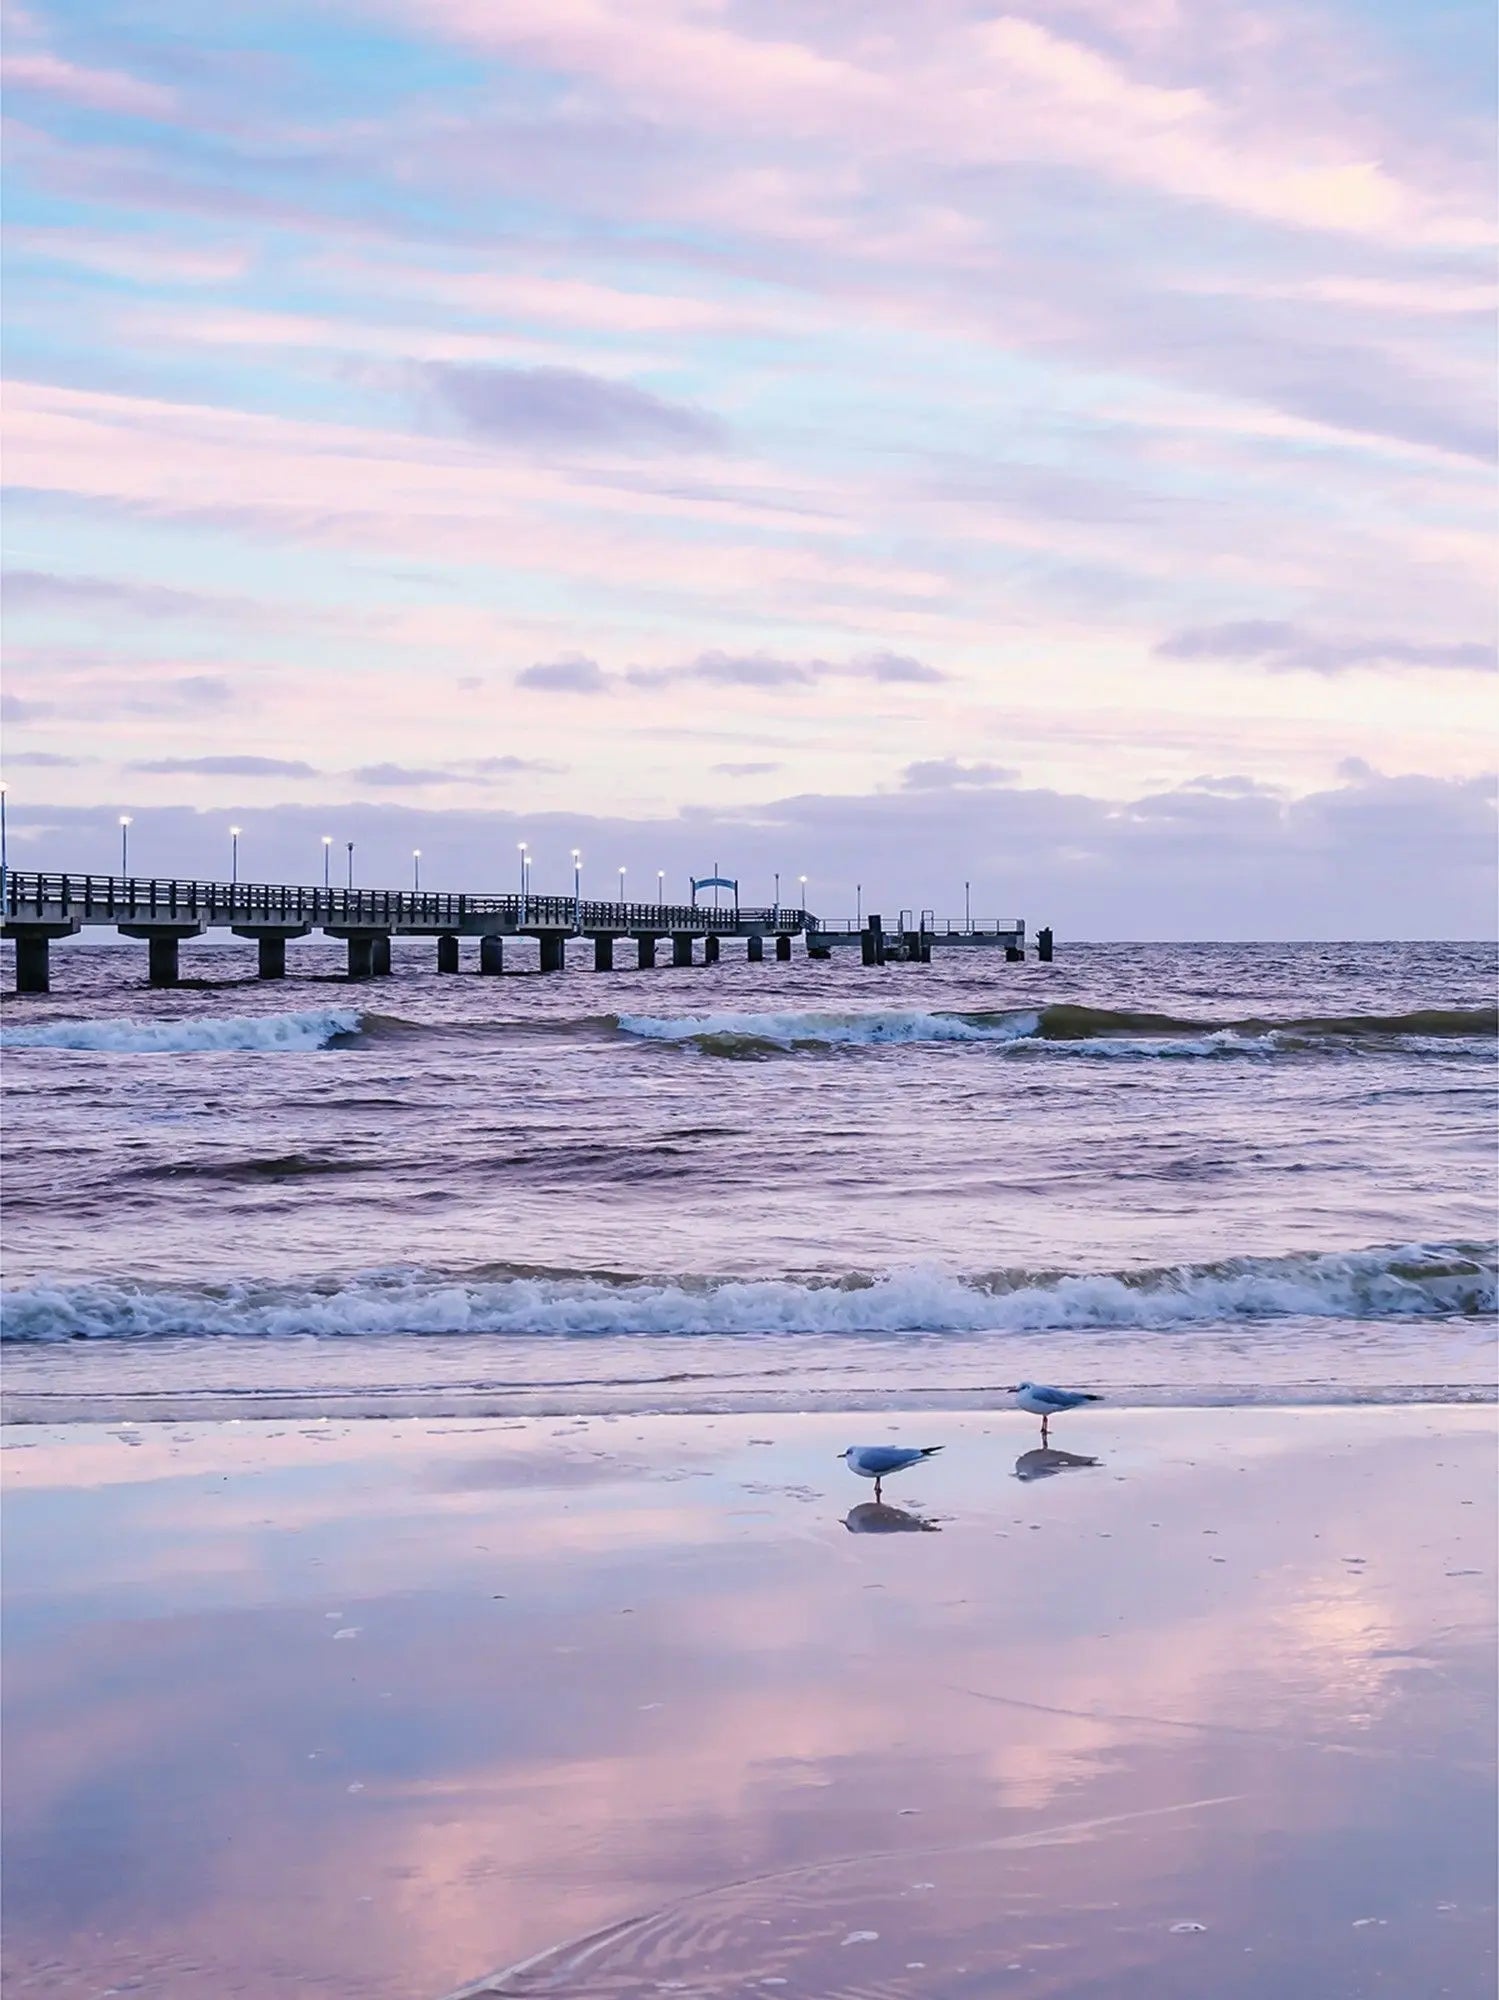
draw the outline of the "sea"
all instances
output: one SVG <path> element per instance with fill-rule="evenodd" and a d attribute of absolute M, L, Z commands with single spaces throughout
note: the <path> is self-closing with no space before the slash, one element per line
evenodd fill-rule
<path fill-rule="evenodd" d="M 249 977 L 248 946 L 207 940 L 185 948 L 179 989 L 147 990 L 142 946 L 111 940 L 54 946 L 52 995 L 3 1001 L 5 1414 L 14 1422 L 107 1419 L 988 1406 L 1024 1379 L 1086 1387 L 1124 1404 L 1479 1400 L 1495 1385 L 1495 948 L 1472 943 L 1068 944 L 1050 964 L 940 946 L 931 964 L 864 969 L 853 954 L 752 965 L 732 943 L 717 966 L 596 974 L 578 953 L 562 975 L 516 972 L 437 974 L 432 945 L 397 940 L 391 977 L 351 985 L 335 944 L 300 941 L 283 983 Z"/>

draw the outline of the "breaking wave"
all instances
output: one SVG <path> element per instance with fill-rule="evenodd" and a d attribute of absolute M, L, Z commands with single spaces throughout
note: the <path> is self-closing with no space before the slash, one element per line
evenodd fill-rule
<path fill-rule="evenodd" d="M 287 1052 L 316 1050 L 360 1031 L 363 1017 L 355 1008 L 332 1008 L 287 1014 L 185 1018 L 152 1021 L 133 1018 L 73 1020 L 0 1028 L 0 1047 L 110 1053 L 161 1054 L 236 1051 L 266 1051 Z"/>
<path fill-rule="evenodd" d="M 624 1035 L 670 1043 L 692 1043 L 706 1053 L 734 1056 L 804 1048 L 922 1043 L 990 1043 L 1010 1046 L 1017 1054 L 1041 1045 L 1104 1058 L 1263 1056 L 1296 1050 L 1355 1048 L 1492 1039 L 1499 1031 L 1499 1010 L 1488 1008 L 1429 1009 L 1386 1015 L 1193 1020 L 1160 1013 L 1059 1004 L 1028 1010 L 950 1012 L 915 1009 L 865 1009 L 719 1013 L 683 1017 L 617 1016 L 614 1023 Z"/>
<path fill-rule="evenodd" d="M 528 1272 L 500 1265 L 455 1275 L 402 1267 L 301 1284 L 244 1281 L 205 1286 L 158 1285 L 109 1280 L 17 1288 L 4 1297 L 0 1337 L 13 1342 L 208 1336 L 364 1336 L 386 1334 L 553 1336 L 764 1334 L 870 1335 L 1159 1329 L 1288 1319 L 1395 1320 L 1492 1314 L 1499 1299 L 1499 1263 L 1494 1245 L 1451 1243 L 1228 1259 L 1206 1264 L 1094 1273 L 1009 1270 L 966 1276 L 921 1269 L 833 1278 L 699 1279 Z"/>

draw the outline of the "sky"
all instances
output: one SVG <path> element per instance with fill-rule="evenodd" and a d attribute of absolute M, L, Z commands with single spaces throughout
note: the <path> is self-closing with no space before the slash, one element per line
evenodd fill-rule
<path fill-rule="evenodd" d="M 225 875 L 236 824 L 242 878 L 320 880 L 323 836 L 354 841 L 362 884 L 443 888 L 509 888 L 524 838 L 537 890 L 570 888 L 574 846 L 593 894 L 722 870 L 752 902 L 805 873 L 813 910 L 922 907 L 1051 922 L 1063 938 L 1486 936 L 1494 930 L 1495 760 L 1493 19 L 1479 0 L 1224 5 L 1224 0 L 1082 0 L 1009 12 L 967 0 L 220 0 L 6 7 L 5 769 L 12 867 L 110 868 L 126 813 L 138 873 Z"/>

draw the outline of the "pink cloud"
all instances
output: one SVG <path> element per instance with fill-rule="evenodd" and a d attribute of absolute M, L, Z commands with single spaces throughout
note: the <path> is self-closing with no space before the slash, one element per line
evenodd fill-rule
<path fill-rule="evenodd" d="M 9 88 L 49 97 L 85 109 L 154 119 L 169 117 L 176 107 L 174 92 L 123 73 L 79 66 L 45 51 L 7 53 L 0 65 L 0 77 Z"/>

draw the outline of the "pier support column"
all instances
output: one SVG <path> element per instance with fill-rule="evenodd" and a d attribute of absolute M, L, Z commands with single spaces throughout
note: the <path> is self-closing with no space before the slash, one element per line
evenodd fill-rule
<path fill-rule="evenodd" d="M 776 937 L 776 959 L 780 962 L 789 962 L 792 957 L 792 940 L 790 934 L 782 933 Z"/>
<path fill-rule="evenodd" d="M 179 939 L 175 933 L 151 935 L 148 939 L 148 983 L 154 988 L 174 987 L 179 983 Z"/>
<path fill-rule="evenodd" d="M 764 961 L 764 938 L 760 935 L 751 935 L 747 941 L 747 958 L 749 963 L 759 963 Z"/>
<path fill-rule="evenodd" d="M 389 976 L 391 972 L 391 941 L 388 935 L 377 935 L 372 941 L 372 971 L 375 976 Z"/>
<path fill-rule="evenodd" d="M 704 941 L 704 964 L 715 964 L 719 962 L 721 954 L 721 940 L 716 934 L 709 934 Z"/>
<path fill-rule="evenodd" d="M 347 976 L 351 979 L 364 979 L 373 976 L 374 952 L 374 937 L 367 933 L 354 933 L 347 936 Z"/>
<path fill-rule="evenodd" d="M 439 937 L 437 943 L 437 968 L 440 974 L 457 974 L 460 968 L 459 940 L 457 936 L 445 934 Z"/>
<path fill-rule="evenodd" d="M 540 970 L 544 973 L 558 973 L 565 969 L 565 935 L 560 933 L 546 933 L 539 938 L 540 956 Z"/>
<path fill-rule="evenodd" d="M 49 965 L 50 961 L 50 939 L 46 933 L 20 932 L 15 935 L 16 965 L 16 990 L 18 994 L 31 993 L 47 993 L 50 989 Z"/>
<path fill-rule="evenodd" d="M 642 970 L 655 968 L 657 939 L 653 936 L 640 936 L 637 941 L 638 968 Z"/>
<path fill-rule="evenodd" d="M 497 976 L 503 974 L 503 941 L 498 935 L 483 935 L 480 940 L 480 974 Z"/>
<path fill-rule="evenodd" d="M 1007 946 L 1005 950 L 1006 961 L 1012 963 L 1024 962 L 1024 949 L 1014 946 Z"/>
<path fill-rule="evenodd" d="M 120 935 L 146 941 L 148 945 L 148 980 L 152 987 L 175 987 L 179 982 L 178 952 L 181 939 L 201 935 L 203 925 L 121 924 L 119 928 Z"/>
<path fill-rule="evenodd" d="M 288 939 L 307 935 L 308 925 L 279 924 L 272 926 L 233 926 L 234 936 L 254 941 L 257 945 L 258 975 L 261 979 L 278 979 L 286 977 L 286 946 Z"/>
<path fill-rule="evenodd" d="M 867 967 L 877 967 L 885 964 L 885 951 L 881 916 L 871 914 L 867 920 L 865 929 L 861 934 L 861 963 Z"/>
<path fill-rule="evenodd" d="M 608 972 L 614 970 L 614 939 L 612 935 L 599 935 L 594 938 L 594 969 L 598 972 Z"/>
<path fill-rule="evenodd" d="M 689 933 L 683 934 L 678 933 L 672 937 L 674 967 L 690 967 L 693 963 L 693 935 Z"/>
<path fill-rule="evenodd" d="M 1050 927 L 1042 927 L 1037 934 L 1037 954 L 1039 959 L 1044 962 L 1051 962 L 1053 958 L 1053 933 Z"/>

